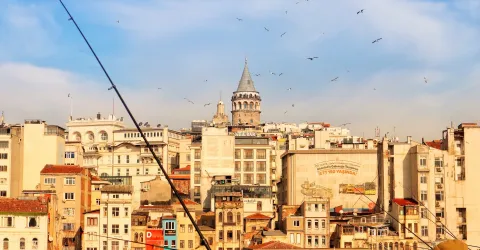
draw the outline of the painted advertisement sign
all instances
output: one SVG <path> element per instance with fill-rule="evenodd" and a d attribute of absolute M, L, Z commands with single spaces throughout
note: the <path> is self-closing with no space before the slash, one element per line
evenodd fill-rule
<path fill-rule="evenodd" d="M 366 182 L 362 184 L 339 184 L 339 193 L 343 194 L 347 194 L 376 195 L 376 183 L 374 182 Z"/>
<path fill-rule="evenodd" d="M 345 174 L 357 176 L 360 166 L 358 163 L 349 161 L 335 160 L 337 161 L 328 161 L 317 163 L 315 164 L 315 168 L 316 168 L 319 175 L 341 174 Z"/>
<path fill-rule="evenodd" d="M 146 250 L 163 249 L 164 239 L 163 233 L 163 229 L 147 229 L 146 232 Z"/>

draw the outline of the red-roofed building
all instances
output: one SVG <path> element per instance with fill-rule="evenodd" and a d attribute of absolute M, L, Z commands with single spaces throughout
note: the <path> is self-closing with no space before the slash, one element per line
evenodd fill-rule
<path fill-rule="evenodd" d="M 81 245 L 81 236 L 78 235 L 79 229 L 84 226 L 84 212 L 91 210 L 91 175 L 88 169 L 73 165 L 46 165 L 40 172 L 40 190 L 47 190 L 54 191 L 57 197 L 57 202 L 56 206 L 61 217 L 61 224 L 58 230 L 58 237 L 64 247 L 66 245 L 73 247 Z"/>
<path fill-rule="evenodd" d="M 418 232 L 420 227 L 419 223 L 420 219 L 420 213 L 419 206 L 417 201 L 411 198 L 393 198 L 392 201 L 392 210 L 391 214 L 393 218 L 396 218 L 392 222 L 392 227 L 396 230 L 394 231 L 400 232 L 403 224 L 412 230 L 405 230 L 405 238 L 415 237 L 411 231 L 415 231 Z"/>
<path fill-rule="evenodd" d="M 434 141 L 429 141 L 425 142 L 426 145 L 433 148 L 441 150 L 442 148 L 442 140 L 432 140 Z"/>
<path fill-rule="evenodd" d="M 263 214 L 259 213 L 256 213 L 245 217 L 245 232 L 251 232 L 259 230 L 263 230 L 263 229 L 268 227 L 272 218 Z"/>
<path fill-rule="evenodd" d="M 254 245 L 247 248 L 248 249 L 300 249 L 301 247 L 296 246 L 278 241 L 272 241 L 264 243 L 258 245 Z"/>
<path fill-rule="evenodd" d="M 31 249 L 46 250 L 48 247 L 48 212 L 47 199 L 35 197 L 25 197 L 20 199 L 6 198 L 0 198 L 0 232 L 2 243 L 2 249 L 20 249 L 22 237 L 23 239 L 24 249 Z"/>

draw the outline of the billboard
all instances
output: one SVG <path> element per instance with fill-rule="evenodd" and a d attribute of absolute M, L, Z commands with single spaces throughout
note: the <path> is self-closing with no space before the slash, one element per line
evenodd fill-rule
<path fill-rule="evenodd" d="M 146 232 L 146 250 L 163 249 L 164 239 L 163 233 L 163 229 L 147 229 Z"/>

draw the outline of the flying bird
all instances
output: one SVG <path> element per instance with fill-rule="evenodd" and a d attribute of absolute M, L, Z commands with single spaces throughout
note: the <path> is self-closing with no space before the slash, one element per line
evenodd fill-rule
<path fill-rule="evenodd" d="M 183 98 L 186 100 L 190 103 L 194 104 L 194 102 L 193 102 L 187 98 Z"/>
<path fill-rule="evenodd" d="M 118 23 L 119 23 L 119 20 L 115 21 Z"/>
<path fill-rule="evenodd" d="M 156 89 L 161 90 L 163 89 L 159 87 L 159 88 Z"/>
<path fill-rule="evenodd" d="M 211 105 L 211 103 L 206 103 L 208 104 L 204 104 L 204 108 L 205 107 L 209 105 Z"/>
<path fill-rule="evenodd" d="M 424 82 L 427 83 L 428 83 L 428 80 L 425 76 L 424 78 Z"/>
<path fill-rule="evenodd" d="M 281 34 L 281 38 L 282 37 L 287 33 L 285 32 Z"/>
<path fill-rule="evenodd" d="M 346 123 L 339 125 L 342 127 L 350 124 L 352 123 Z"/>
<path fill-rule="evenodd" d="M 113 86 L 112 86 L 108 88 L 108 90 L 112 90 L 113 88 Z"/>
<path fill-rule="evenodd" d="M 295 107 L 293 103 L 292 106 L 293 107 Z"/>
<path fill-rule="evenodd" d="M 357 15 L 361 13 L 363 13 L 364 9 L 361 9 L 361 10 L 357 12 Z"/>
<path fill-rule="evenodd" d="M 277 76 L 279 76 L 283 75 L 283 73 L 281 73 Z"/>
<path fill-rule="evenodd" d="M 207 79 L 203 81 L 205 82 L 209 81 L 207 80 Z"/>
<path fill-rule="evenodd" d="M 285 13 L 286 14 L 289 12 L 286 10 Z"/>
<path fill-rule="evenodd" d="M 376 89 L 377 88 L 372 89 L 375 91 Z"/>
<path fill-rule="evenodd" d="M 276 73 L 269 71 L 271 75 L 276 75 Z"/>
<path fill-rule="evenodd" d="M 68 93 L 68 97 L 70 97 L 70 93 Z"/>
<path fill-rule="evenodd" d="M 72 21 L 74 19 L 71 17 L 67 20 Z"/>
<path fill-rule="evenodd" d="M 243 19 L 239 18 L 235 18 L 239 21 L 243 21 Z"/>
<path fill-rule="evenodd" d="M 339 77 L 336 77 L 330 81 L 334 82 L 332 81 L 337 81 Z"/>
<path fill-rule="evenodd" d="M 267 31 L 268 31 L 270 30 L 265 27 L 263 28 Z"/>
<path fill-rule="evenodd" d="M 284 114 L 285 115 L 288 111 L 285 111 Z"/>
<path fill-rule="evenodd" d="M 375 40 L 371 43 L 373 44 L 374 43 L 380 42 L 378 41 L 382 40 L 382 38 L 379 38 Z"/>
<path fill-rule="evenodd" d="M 286 90 L 289 91 L 293 89 L 291 87 Z"/>
<path fill-rule="evenodd" d="M 255 74 L 255 76 L 260 76 L 262 74 Z"/>
<path fill-rule="evenodd" d="M 310 57 L 306 59 L 313 61 L 312 60 L 319 58 L 315 56 L 316 57 Z"/>
<path fill-rule="evenodd" d="M 296 2 L 296 4 L 299 4 L 301 2 Z"/>

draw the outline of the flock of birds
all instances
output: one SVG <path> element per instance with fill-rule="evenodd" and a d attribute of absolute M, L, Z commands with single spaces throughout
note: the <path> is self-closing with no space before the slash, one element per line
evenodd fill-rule
<path fill-rule="evenodd" d="M 275 76 L 281 76 L 284 74 L 282 73 L 277 73 L 269 70 L 269 74 Z M 306 57 L 306 60 L 308 60 L 312 61 L 319 58 L 318 56 L 312 56 L 310 57 Z M 381 37 L 372 41 L 372 45 L 380 42 L 383 38 Z M 336 82 L 338 81 L 340 77 L 336 76 L 329 81 L 332 82 Z M 188 102 L 188 103 L 195 104 L 193 101 L 185 97 L 184 96 L 184 100 Z M 362 14 L 364 13 L 365 9 L 360 10 L 356 12 L 357 15 Z M 236 21 L 243 22 L 243 18 L 236 17 Z M 266 33 L 271 31 L 268 27 L 263 27 Z M 287 33 L 286 31 L 282 33 L 281 32 L 280 37 L 284 37 Z M 255 77 L 259 77 L 262 75 L 259 73 L 255 73 L 254 75 Z M 424 82 L 428 84 L 428 79 L 424 76 Z M 202 106 L 206 107 L 212 104 L 210 103 L 206 103 Z M 291 86 L 290 88 L 287 88 L 287 92 L 292 90 Z M 162 90 L 162 88 L 158 86 L 157 90 Z M 291 104 L 292 109 L 296 105 L 292 104 Z M 285 10 L 285 14 L 288 14 L 288 10 Z M 346 70 L 348 74 L 350 72 L 347 68 Z M 108 90 L 114 89 L 113 88 L 113 87 L 108 88 Z M 205 79 L 204 82 L 208 82 L 208 79 Z M 288 114 L 288 111 L 285 111 L 284 114 Z M 117 19 L 116 23 L 120 23 L 119 19 L 118 21 Z M 296 4 L 300 4 L 299 0 Z M 73 19 L 69 18 L 68 20 L 70 21 Z M 374 92 L 377 88 L 373 88 Z M 304 0 L 307 2 L 310 0 Z M 323 36 L 326 33 L 322 33 Z M 67 96 L 70 97 L 70 94 Z"/>

